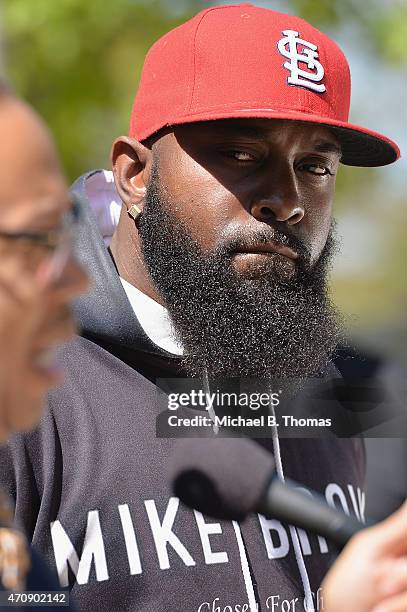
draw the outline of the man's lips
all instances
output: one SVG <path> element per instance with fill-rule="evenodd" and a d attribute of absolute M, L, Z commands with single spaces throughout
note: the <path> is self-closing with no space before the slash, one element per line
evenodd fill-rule
<path fill-rule="evenodd" d="M 270 241 L 266 243 L 258 243 L 250 245 L 251 246 L 240 247 L 234 251 L 234 254 L 272 254 L 276 253 L 284 256 L 293 260 L 295 260 L 299 257 L 298 253 L 293 250 L 289 247 L 276 242 Z"/>

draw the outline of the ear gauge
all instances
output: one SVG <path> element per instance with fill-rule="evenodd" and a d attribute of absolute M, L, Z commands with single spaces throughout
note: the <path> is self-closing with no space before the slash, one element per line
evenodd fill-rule
<path fill-rule="evenodd" d="M 141 209 L 135 204 L 134 203 L 128 211 L 127 211 L 129 216 L 131 217 L 137 222 L 138 219 L 142 213 Z"/>

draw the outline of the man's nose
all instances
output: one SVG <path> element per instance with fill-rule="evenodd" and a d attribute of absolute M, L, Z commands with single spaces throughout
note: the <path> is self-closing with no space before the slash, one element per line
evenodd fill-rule
<path fill-rule="evenodd" d="M 250 211 L 253 216 L 258 220 L 266 223 L 274 221 L 283 222 L 289 225 L 294 225 L 298 223 L 303 219 L 305 212 L 304 207 L 299 203 L 297 190 L 294 181 L 290 181 L 287 177 L 279 177 L 275 176 L 273 181 L 274 185 L 267 190 L 271 192 L 265 196 L 258 198 L 252 205 Z"/>
<path fill-rule="evenodd" d="M 305 213 L 304 208 L 299 205 L 286 200 L 274 199 L 276 198 L 260 200 L 251 206 L 251 214 L 258 220 L 264 222 L 278 221 L 287 223 L 289 225 L 294 225 L 300 222 L 304 216 Z"/>

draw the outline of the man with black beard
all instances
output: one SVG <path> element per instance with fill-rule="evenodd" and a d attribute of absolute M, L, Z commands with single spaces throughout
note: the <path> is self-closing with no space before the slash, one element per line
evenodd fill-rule
<path fill-rule="evenodd" d="M 143 258 L 149 273 L 169 313 L 177 339 L 184 348 L 183 365 L 190 376 L 201 376 L 204 369 L 210 377 L 248 377 L 271 378 L 316 376 L 325 368 L 338 342 L 339 328 L 338 317 L 329 299 L 327 288 L 327 272 L 334 250 L 333 222 L 323 248 L 315 263 L 311 263 L 311 256 L 307 248 L 293 233 L 262 224 L 253 231 L 246 226 L 236 228 L 231 235 L 225 232 L 225 236 L 210 253 L 203 253 L 183 222 L 170 212 L 178 203 L 166 200 L 165 189 L 160 194 L 160 180 L 158 169 L 154 166 L 144 202 L 143 214 L 137 224 Z M 232 264 L 233 257 L 240 251 L 255 252 L 264 247 L 265 253 L 254 262 L 249 275 L 236 273 Z M 271 243 L 293 248 L 298 255 L 295 266 L 283 255 L 268 250 Z M 204 126 L 208 131 L 213 126 Z"/>
<path fill-rule="evenodd" d="M 83 211 L 87 221 L 81 229 L 79 255 L 93 273 L 94 291 L 77 305 L 84 334 L 59 355 L 67 376 L 63 387 L 51 394 L 41 427 L 33 434 L 16 438 L 2 462 L 2 481 L 16 498 L 17 517 L 31 538 L 57 568 L 62 585 L 70 585 L 82 610 L 117 610 L 223 612 L 296 609 L 322 608 L 319 586 L 336 553 L 328 542 L 259 515 L 240 524 L 214 521 L 180 506 L 164 476 L 176 441 L 155 431 L 165 385 L 157 379 L 197 376 L 200 384 L 216 379 L 247 378 L 304 380 L 315 376 L 326 389 L 341 376 L 331 359 L 342 329 L 327 293 L 326 276 L 333 247 L 332 212 L 336 176 L 340 162 L 352 165 L 384 165 L 398 158 L 398 147 L 383 136 L 348 123 L 350 84 L 346 58 L 331 40 L 301 19 L 248 5 L 209 8 L 156 43 L 147 56 L 132 115 L 130 135 L 118 138 L 112 148 L 113 174 L 99 170 L 83 176 L 73 187 L 78 196 L 90 203 Z M 280 479 L 288 476 L 325 495 L 328 502 L 364 519 L 364 454 L 360 441 L 338 438 L 330 432 L 318 439 L 279 439 L 276 426 L 261 443 L 274 454 Z M 117 227 L 111 237 L 112 217 Z"/>

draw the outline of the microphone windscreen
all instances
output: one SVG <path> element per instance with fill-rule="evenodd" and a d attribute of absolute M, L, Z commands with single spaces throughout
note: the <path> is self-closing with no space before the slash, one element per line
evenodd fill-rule
<path fill-rule="evenodd" d="M 243 438 L 202 438 L 178 440 L 170 467 L 170 480 L 173 484 L 173 492 L 186 505 L 214 518 L 229 520 L 242 520 L 248 514 L 256 510 L 257 506 L 264 495 L 274 473 L 274 463 L 272 455 L 254 442 Z"/>

